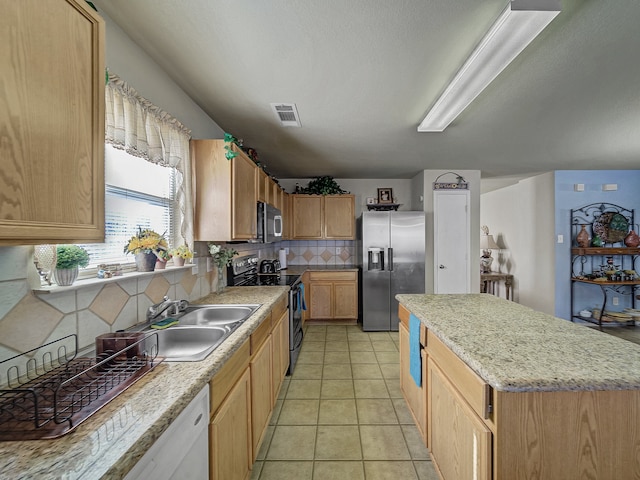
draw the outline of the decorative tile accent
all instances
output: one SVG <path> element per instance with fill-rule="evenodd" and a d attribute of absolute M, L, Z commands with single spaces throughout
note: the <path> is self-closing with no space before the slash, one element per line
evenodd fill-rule
<path fill-rule="evenodd" d="M 12 310 L 26 295 L 30 294 L 30 289 L 28 283 L 24 280 L 18 280 L 14 281 L 9 281 L 0 283 L 0 318 Z"/>
<path fill-rule="evenodd" d="M 29 350 L 42 344 L 55 328 L 62 318 L 63 314 L 46 303 L 39 300 L 35 295 L 30 294 L 23 297 L 18 303 L 0 322 L 0 330 L 2 334 L 0 340 L 4 345 L 20 352 Z"/>
<path fill-rule="evenodd" d="M 190 269 L 183 272 L 183 273 L 179 281 L 179 283 L 185 291 L 189 294 L 191 294 L 197 281 L 197 276 L 192 274 Z"/>
<path fill-rule="evenodd" d="M 144 292 L 151 300 L 152 302 L 157 303 L 163 300 L 164 296 L 169 294 L 170 284 L 167 280 L 163 275 L 154 276 L 154 278 L 145 289 Z"/>
<path fill-rule="evenodd" d="M 333 255 L 329 250 L 324 250 L 320 255 L 320 257 L 325 261 L 323 262 L 327 263 L 332 259 Z"/>
<path fill-rule="evenodd" d="M 126 303 L 111 326 L 111 331 L 114 332 L 118 330 L 126 329 L 138 323 L 137 306 L 137 297 L 129 297 Z M 145 319 L 144 316 L 141 320 Z"/>
<path fill-rule="evenodd" d="M 91 311 L 103 320 L 110 324 L 113 324 L 120 313 L 121 310 L 128 300 L 130 296 L 116 283 L 106 284 L 105 286 L 92 303 L 89 308 Z"/>
<path fill-rule="evenodd" d="M 351 258 L 351 254 L 348 248 L 343 248 L 339 256 L 345 262 Z"/>
<path fill-rule="evenodd" d="M 304 259 L 308 262 L 309 262 L 313 259 L 314 255 L 313 251 L 309 249 L 307 249 L 302 255 Z"/>

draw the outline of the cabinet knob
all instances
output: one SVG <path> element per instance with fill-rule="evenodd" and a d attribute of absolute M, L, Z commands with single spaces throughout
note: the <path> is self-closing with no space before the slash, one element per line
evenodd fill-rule
<path fill-rule="evenodd" d="M 439 267 L 439 269 L 446 269 L 446 267 L 445 266 L 441 264 Z"/>

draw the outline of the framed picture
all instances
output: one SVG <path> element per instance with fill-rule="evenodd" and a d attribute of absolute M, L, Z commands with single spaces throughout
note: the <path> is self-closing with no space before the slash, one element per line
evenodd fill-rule
<path fill-rule="evenodd" d="M 377 189 L 378 193 L 378 198 L 377 200 L 379 204 L 389 204 L 393 203 L 393 199 L 392 190 L 391 188 L 379 188 Z"/>
<path fill-rule="evenodd" d="M 366 200 L 366 204 L 371 205 L 376 204 L 376 198 L 374 197 L 367 197 Z"/>

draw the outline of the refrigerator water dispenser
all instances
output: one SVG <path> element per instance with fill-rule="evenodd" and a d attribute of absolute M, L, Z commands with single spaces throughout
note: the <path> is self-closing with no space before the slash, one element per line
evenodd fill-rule
<path fill-rule="evenodd" d="M 381 270 L 381 271 L 385 269 L 384 262 L 384 248 L 370 247 L 372 248 L 368 248 L 368 261 L 367 270 L 371 271 L 372 270 Z"/>

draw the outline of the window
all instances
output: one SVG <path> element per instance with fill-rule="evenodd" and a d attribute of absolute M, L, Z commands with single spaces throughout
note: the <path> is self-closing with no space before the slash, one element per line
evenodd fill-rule
<path fill-rule="evenodd" d="M 173 244 L 174 233 L 177 229 L 176 219 L 175 168 L 162 166 L 151 163 L 145 159 L 134 156 L 123 150 L 115 148 L 110 144 L 105 144 L 105 243 L 81 245 L 90 253 L 91 266 L 114 263 L 133 263 L 133 257 L 123 253 L 124 246 L 139 227 L 152 229 L 160 234 L 164 233 L 171 248 Z M 93 271 L 87 273 L 93 276 Z"/>

